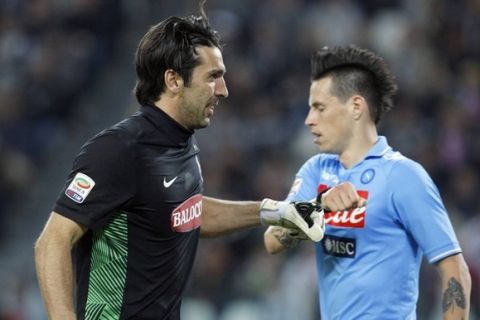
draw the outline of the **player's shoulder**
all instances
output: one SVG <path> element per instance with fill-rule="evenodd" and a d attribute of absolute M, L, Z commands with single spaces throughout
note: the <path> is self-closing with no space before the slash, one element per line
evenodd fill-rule
<path fill-rule="evenodd" d="M 132 151 L 134 147 L 136 139 L 130 128 L 125 122 L 128 118 L 101 131 L 88 140 L 81 148 L 84 151 L 88 150 L 102 154 L 109 154 L 113 155 L 121 153 L 123 154 Z"/>
<path fill-rule="evenodd" d="M 420 178 L 422 179 L 430 177 L 429 176 L 424 167 L 418 162 L 403 155 L 400 152 L 392 151 L 384 155 L 384 159 L 389 163 L 390 176 L 396 180 L 394 181 L 408 181 L 409 179 Z"/>
<path fill-rule="evenodd" d="M 142 113 L 138 111 L 130 116 L 107 129 L 106 128 L 106 133 L 115 135 L 131 141 L 138 140 L 145 132 L 149 130 L 151 126 L 150 122 L 146 120 Z"/>

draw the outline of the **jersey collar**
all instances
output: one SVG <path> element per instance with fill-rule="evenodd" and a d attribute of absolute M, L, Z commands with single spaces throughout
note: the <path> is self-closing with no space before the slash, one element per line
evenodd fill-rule
<path fill-rule="evenodd" d="M 340 165 L 340 171 L 344 170 L 345 171 L 352 170 L 352 169 L 361 167 L 364 163 L 364 161 L 370 158 L 377 158 L 381 157 L 391 150 L 393 149 L 388 145 L 387 140 L 384 136 L 378 136 L 378 138 L 375 144 L 370 148 L 368 152 L 363 159 L 358 162 L 355 164 L 349 169 L 345 169 L 341 163 L 342 162 L 338 161 Z"/>
<path fill-rule="evenodd" d="M 373 157 L 381 157 L 385 154 L 392 149 L 388 144 L 386 137 L 382 136 L 379 136 L 377 141 L 369 151 L 365 157 L 365 159 Z"/>
<path fill-rule="evenodd" d="M 140 111 L 146 115 L 148 119 L 152 121 L 153 125 L 163 134 L 164 134 L 171 140 L 177 143 L 183 143 L 188 141 L 194 132 L 185 128 L 172 118 L 166 113 L 158 107 L 150 105 L 142 105 Z"/>

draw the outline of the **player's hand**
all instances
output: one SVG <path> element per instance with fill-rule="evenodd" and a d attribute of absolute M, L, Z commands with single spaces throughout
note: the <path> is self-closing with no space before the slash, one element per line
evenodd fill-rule
<path fill-rule="evenodd" d="M 281 226 L 287 228 L 301 231 L 310 239 L 317 242 L 323 238 L 325 229 L 324 216 L 322 207 L 315 202 L 281 202 L 268 199 L 264 199 L 261 205 L 260 216 L 263 224 Z"/>
<path fill-rule="evenodd" d="M 367 206 L 366 205 L 367 200 L 359 196 L 354 186 L 349 182 L 344 182 L 339 184 L 334 187 L 329 189 L 325 192 L 319 194 L 317 200 L 321 205 L 325 211 L 341 211 L 356 208 Z"/>
<path fill-rule="evenodd" d="M 280 251 L 284 248 L 291 248 L 296 247 L 301 240 L 310 240 L 306 234 L 301 231 L 297 229 L 290 229 L 278 226 L 271 226 L 266 230 L 266 235 L 272 236 L 277 239 L 278 242 L 282 245 L 282 249 L 272 244 L 269 245 L 266 241 L 267 250 L 271 253 L 276 253 Z M 276 248 L 278 250 L 273 250 Z"/>
<path fill-rule="evenodd" d="M 286 233 L 290 238 L 298 240 L 310 240 L 310 238 L 302 231 L 298 229 L 286 229 L 285 227 Z"/>

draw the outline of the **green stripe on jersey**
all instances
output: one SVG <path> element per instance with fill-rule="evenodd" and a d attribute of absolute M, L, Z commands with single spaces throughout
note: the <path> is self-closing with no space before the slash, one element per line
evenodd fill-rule
<path fill-rule="evenodd" d="M 128 231 L 127 224 L 127 214 L 124 212 L 119 212 L 117 216 L 103 229 L 93 233 L 93 241 L 91 255 L 91 260 L 88 291 L 85 314 L 85 320 L 112 320 L 119 319 L 122 305 L 126 276 L 128 250 L 127 247 Z"/>

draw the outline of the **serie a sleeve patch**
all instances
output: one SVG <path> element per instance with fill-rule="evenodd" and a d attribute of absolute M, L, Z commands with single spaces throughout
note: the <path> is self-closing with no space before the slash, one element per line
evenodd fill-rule
<path fill-rule="evenodd" d="M 298 194 L 299 191 L 301 187 L 303 180 L 302 178 L 296 178 L 292 185 L 292 186 L 289 192 L 288 197 L 292 197 Z"/>
<path fill-rule="evenodd" d="M 94 180 L 85 174 L 78 172 L 75 176 L 66 190 L 65 195 L 75 202 L 79 203 L 83 203 L 95 185 Z"/>

